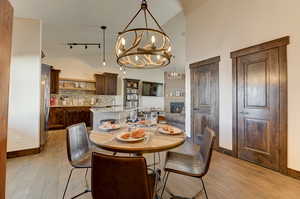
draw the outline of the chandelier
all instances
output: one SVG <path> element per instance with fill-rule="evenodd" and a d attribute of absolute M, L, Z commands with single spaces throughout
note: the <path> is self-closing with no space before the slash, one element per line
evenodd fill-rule
<path fill-rule="evenodd" d="M 132 68 L 137 69 L 146 69 L 159 68 L 167 66 L 170 62 L 172 56 L 171 51 L 171 43 L 169 38 L 157 21 L 148 9 L 147 0 L 142 0 L 141 8 L 139 10 L 132 19 L 122 32 L 120 32 L 115 47 L 117 59 L 117 63 L 122 67 Z M 129 29 L 130 26 L 141 13 L 145 13 L 144 14 L 145 27 L 139 28 L 135 28 Z M 157 28 L 149 28 L 148 25 L 149 25 L 147 17 L 150 17 L 154 22 Z"/>

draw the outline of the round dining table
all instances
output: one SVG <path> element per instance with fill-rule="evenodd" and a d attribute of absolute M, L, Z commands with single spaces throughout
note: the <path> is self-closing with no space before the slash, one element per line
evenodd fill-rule
<path fill-rule="evenodd" d="M 141 155 L 145 153 L 152 153 L 166 151 L 177 147 L 183 144 L 186 140 L 186 136 L 184 132 L 180 134 L 176 135 L 171 135 L 163 134 L 158 131 L 158 127 L 145 128 L 145 132 L 146 136 L 143 140 L 136 142 L 126 142 L 118 140 L 117 136 L 125 132 L 128 132 L 128 128 L 129 127 L 125 126 L 117 130 L 111 132 L 107 132 L 99 130 L 92 130 L 89 137 L 92 143 L 101 148 L 110 151 L 115 152 L 128 153 L 132 153 L 137 155 Z"/>

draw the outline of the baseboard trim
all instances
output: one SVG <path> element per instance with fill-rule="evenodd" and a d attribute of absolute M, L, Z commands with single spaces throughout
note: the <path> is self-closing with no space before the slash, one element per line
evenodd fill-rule
<path fill-rule="evenodd" d="M 215 150 L 217 151 L 224 154 L 231 156 L 233 156 L 233 151 L 222 147 L 219 147 Z"/>
<path fill-rule="evenodd" d="M 41 149 L 39 148 L 32 148 L 34 149 L 29 149 L 21 150 L 17 151 L 7 152 L 7 158 L 13 158 L 25 156 L 32 155 L 40 153 Z"/>
<path fill-rule="evenodd" d="M 292 169 L 288 168 L 287 171 L 287 175 L 289 176 L 297 179 L 300 180 L 300 171 L 299 171 Z"/>

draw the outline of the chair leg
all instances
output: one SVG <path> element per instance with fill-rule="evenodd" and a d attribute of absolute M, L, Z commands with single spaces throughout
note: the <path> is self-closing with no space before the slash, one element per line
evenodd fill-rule
<path fill-rule="evenodd" d="M 89 168 L 87 168 L 85 174 L 85 176 L 86 188 L 89 189 L 87 176 Z"/>
<path fill-rule="evenodd" d="M 65 195 L 70 181 L 74 168 L 72 168 L 69 175 L 67 183 L 65 187 L 65 189 L 63 195 L 63 199 L 65 198 Z"/>
<path fill-rule="evenodd" d="M 71 198 L 72 199 L 74 199 L 83 195 L 92 191 L 88 190 L 85 190 L 84 192 L 80 193 L 77 195 Z"/>
<path fill-rule="evenodd" d="M 159 165 L 161 164 L 161 157 L 159 151 L 158 153 Z"/>
<path fill-rule="evenodd" d="M 164 184 L 161 194 L 161 199 L 162 199 L 163 194 L 166 186 L 169 175 L 169 172 L 167 172 L 166 178 Z"/>
<path fill-rule="evenodd" d="M 208 199 L 208 197 L 207 193 L 203 179 L 201 177 L 201 180 L 203 187 L 205 193 L 206 199 Z"/>
<path fill-rule="evenodd" d="M 156 153 L 153 153 L 153 162 L 154 160 L 153 165 L 154 171 L 156 167 L 155 168 L 156 160 Z"/>

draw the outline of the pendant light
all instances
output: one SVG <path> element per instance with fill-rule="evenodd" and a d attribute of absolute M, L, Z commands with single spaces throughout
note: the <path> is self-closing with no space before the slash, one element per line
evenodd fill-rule
<path fill-rule="evenodd" d="M 101 26 L 101 28 L 103 32 L 103 51 L 102 60 L 103 58 L 102 65 L 105 66 L 106 66 L 106 60 L 105 53 L 106 47 L 105 43 L 106 45 L 105 36 L 105 32 L 107 27 L 105 26 Z"/>
<path fill-rule="evenodd" d="M 122 32 L 120 32 L 116 43 L 115 50 L 116 51 L 117 63 L 121 66 L 128 67 L 126 68 L 142 69 L 159 68 L 167 66 L 170 62 L 172 56 L 171 51 L 171 43 L 169 38 L 160 25 L 149 10 L 148 5 L 146 0 L 142 0 L 141 7 Z M 142 12 L 144 16 L 145 25 L 144 27 L 129 29 L 130 26 Z M 148 17 L 153 20 L 156 27 L 154 28 L 148 28 Z"/>

